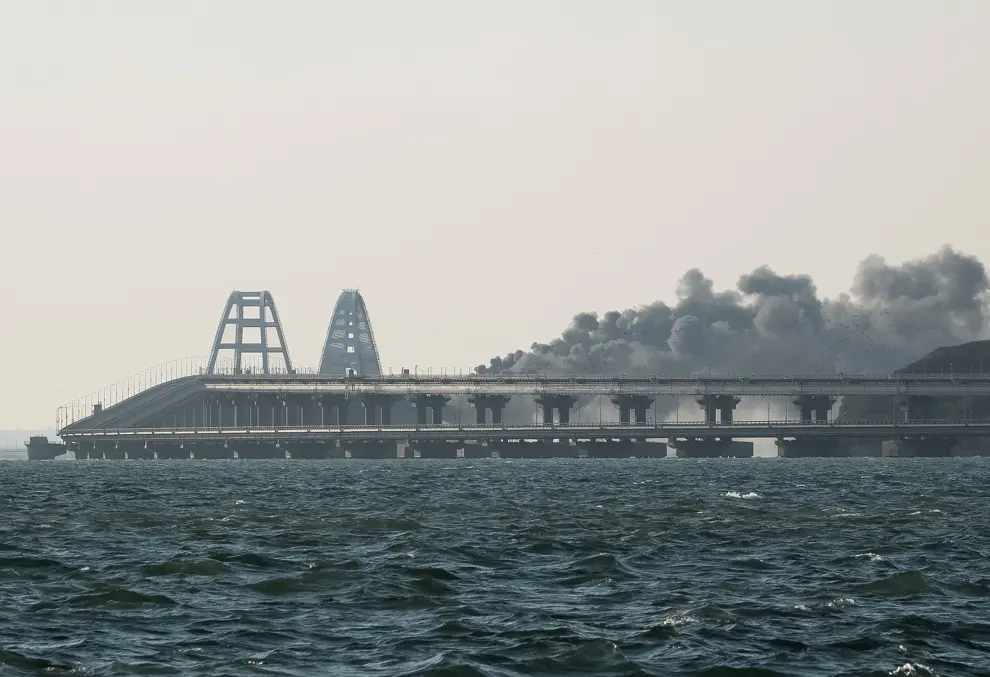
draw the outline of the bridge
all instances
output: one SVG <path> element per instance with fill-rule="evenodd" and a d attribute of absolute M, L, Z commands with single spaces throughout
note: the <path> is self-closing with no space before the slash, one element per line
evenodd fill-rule
<path fill-rule="evenodd" d="M 577 446 L 593 455 L 665 455 L 668 445 L 684 456 L 751 456 L 753 447 L 737 438 L 774 438 L 782 455 L 842 455 L 837 439 L 885 439 L 918 454 L 920 449 L 951 448 L 956 439 L 990 436 L 990 426 L 973 413 L 973 403 L 987 403 L 990 396 L 990 373 L 920 374 L 736 375 L 719 374 L 631 376 L 504 374 L 383 374 L 365 301 L 356 290 L 344 290 L 335 306 L 318 371 L 294 367 L 270 292 L 234 292 L 227 301 L 209 358 L 165 364 L 59 408 L 58 433 L 77 457 L 188 457 L 186 445 L 208 456 L 317 457 L 344 455 L 395 455 L 396 444 L 411 446 L 416 454 L 449 456 L 453 447 L 462 452 L 479 445 L 514 454 L 526 449 L 538 456 L 552 449 L 571 456 Z M 890 398 L 889 418 L 869 421 L 836 421 L 831 412 L 839 397 L 864 396 Z M 794 419 L 760 421 L 734 421 L 734 411 L 744 397 L 783 399 Z M 959 420 L 934 420 L 931 414 L 936 397 L 961 400 L 963 414 Z M 687 398 L 703 418 L 696 422 L 663 420 L 663 413 L 678 407 Z M 588 401 L 597 401 L 597 421 L 588 411 Z M 248 363 L 251 355 L 261 355 L 261 366 Z M 295 445 L 308 447 L 294 454 L 286 450 Z M 668 440 L 659 454 L 658 439 Z"/>

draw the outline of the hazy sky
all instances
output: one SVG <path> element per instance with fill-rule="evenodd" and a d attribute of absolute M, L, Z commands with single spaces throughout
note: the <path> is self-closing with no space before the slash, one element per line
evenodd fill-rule
<path fill-rule="evenodd" d="M 983 0 L 680 1 L 638 0 L 362 1 L 0 1 L 0 289 L 4 296 L 0 428 L 48 427 L 57 405 L 160 361 L 207 352 L 229 290 L 269 288 L 275 296 L 295 362 L 315 367 L 334 300 L 342 287 L 360 287 L 368 303 L 384 366 L 468 366 L 558 335 L 575 312 L 628 307 L 673 297 L 678 277 L 699 266 L 722 288 L 764 262 L 783 273 L 811 273 L 825 296 L 847 290 L 859 259 L 876 251 L 894 262 L 928 254 L 947 242 L 990 263 L 986 226 L 990 196 L 990 3 Z"/>

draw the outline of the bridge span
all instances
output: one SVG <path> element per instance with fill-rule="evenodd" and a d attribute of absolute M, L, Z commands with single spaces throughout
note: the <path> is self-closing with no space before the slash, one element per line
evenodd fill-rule
<path fill-rule="evenodd" d="M 772 421 L 694 422 L 666 422 L 643 424 L 428 425 L 424 426 L 382 425 L 135 428 L 79 430 L 63 434 L 77 458 L 284 458 L 398 458 L 412 456 L 444 458 L 493 456 L 523 458 L 578 457 L 666 457 L 671 447 L 679 457 L 753 456 L 752 443 L 742 443 L 732 438 L 775 438 L 781 456 L 849 456 L 849 447 L 838 443 L 845 439 L 883 439 L 885 455 L 910 456 L 950 455 L 959 440 L 990 437 L 990 420 L 954 421 L 945 420 L 828 422 Z"/>
<path fill-rule="evenodd" d="M 802 395 L 835 396 L 859 395 L 884 396 L 990 396 L 990 374 L 888 375 L 757 375 L 749 376 L 715 375 L 687 377 L 654 376 L 644 377 L 510 375 L 410 376 L 347 377 L 340 375 L 302 374 L 250 375 L 214 375 L 204 380 L 204 389 L 215 392 L 238 393 L 281 393 L 412 396 L 417 395 L 543 395 L 598 396 L 628 395 L 698 397 L 710 395 L 798 397 Z"/>
<path fill-rule="evenodd" d="M 752 455 L 752 445 L 733 438 L 774 438 L 783 455 L 836 455 L 839 439 L 937 440 L 990 437 L 990 430 L 974 419 L 990 415 L 990 373 L 783 375 L 555 375 L 508 373 L 432 374 L 384 374 L 365 302 L 357 290 L 345 290 L 334 309 L 318 373 L 301 369 L 291 361 L 273 297 L 269 292 L 233 292 L 223 311 L 209 359 L 201 363 L 191 359 L 161 365 L 58 409 L 56 429 L 77 456 L 108 454 L 148 457 L 152 445 L 206 445 L 225 458 L 232 444 L 243 446 L 237 453 L 265 455 L 256 445 L 308 444 L 325 449 L 356 445 L 365 450 L 376 445 L 499 445 L 511 440 L 550 444 L 605 440 L 641 445 L 645 439 L 665 439 L 683 455 Z M 836 421 L 833 411 L 840 397 L 884 398 L 867 415 L 887 419 L 863 422 Z M 746 397 L 778 398 L 777 411 L 798 420 L 772 420 L 769 403 L 765 421 L 735 421 L 735 409 Z M 702 422 L 681 422 L 679 412 L 684 398 L 700 409 Z M 933 422 L 948 399 L 954 421 Z M 659 447 L 629 447 L 656 456 Z M 260 355 L 260 368 L 248 363 L 252 355 Z M 676 410 L 677 422 L 662 421 Z M 223 351 L 234 353 L 228 362 L 221 358 Z"/>

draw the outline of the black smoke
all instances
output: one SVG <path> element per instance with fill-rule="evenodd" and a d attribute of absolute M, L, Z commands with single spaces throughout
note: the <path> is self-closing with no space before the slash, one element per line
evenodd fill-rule
<path fill-rule="evenodd" d="M 699 269 L 691 269 L 680 279 L 675 305 L 657 302 L 642 308 L 604 313 L 579 313 L 557 339 L 495 358 L 478 371 L 562 374 L 688 375 L 705 372 L 746 374 L 866 372 L 890 372 L 938 347 L 982 338 L 987 327 L 987 292 L 990 285 L 985 268 L 977 259 L 946 247 L 928 257 L 893 266 L 874 255 L 861 262 L 849 292 L 834 299 L 819 298 L 814 281 L 807 275 L 783 276 L 764 266 L 740 277 L 735 289 L 718 291 Z"/>

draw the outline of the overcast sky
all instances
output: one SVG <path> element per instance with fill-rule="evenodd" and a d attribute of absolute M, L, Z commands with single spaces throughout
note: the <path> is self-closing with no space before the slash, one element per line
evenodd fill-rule
<path fill-rule="evenodd" d="M 574 314 L 673 299 L 678 277 L 697 265 L 722 288 L 764 262 L 782 273 L 810 273 L 826 297 L 847 290 L 858 261 L 874 251 L 894 262 L 926 255 L 947 243 L 990 262 L 987 240 L 990 158 L 990 5 L 983 0 L 679 1 L 645 0 L 355 1 L 29 1 L 0 3 L 0 289 L 3 293 L 1 428 L 49 427 L 58 404 L 161 361 L 207 353 L 226 297 L 232 288 L 273 291 L 296 363 L 316 366 L 334 300 L 342 287 L 362 288 L 385 366 L 473 366 L 497 354 L 556 337 Z"/>

